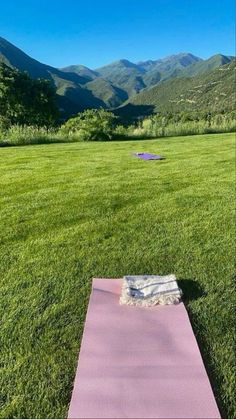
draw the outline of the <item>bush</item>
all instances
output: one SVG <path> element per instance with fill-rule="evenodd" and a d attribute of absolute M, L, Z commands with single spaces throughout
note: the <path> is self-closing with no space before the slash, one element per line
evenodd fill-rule
<path fill-rule="evenodd" d="M 75 117 L 70 119 L 61 127 L 60 132 L 65 135 L 69 136 L 74 137 L 83 141 L 88 141 L 111 140 L 113 136 L 114 124 L 116 118 L 112 112 L 102 109 L 97 109 L 93 110 L 87 110 L 79 114 Z"/>

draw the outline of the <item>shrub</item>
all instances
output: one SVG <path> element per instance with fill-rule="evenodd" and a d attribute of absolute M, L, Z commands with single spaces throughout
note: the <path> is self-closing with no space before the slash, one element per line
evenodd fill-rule
<path fill-rule="evenodd" d="M 115 117 L 113 113 L 109 111 L 102 109 L 97 109 L 93 110 L 87 110 L 79 114 L 75 117 L 70 119 L 61 127 L 60 132 L 65 135 L 75 137 L 83 141 L 92 141 L 107 140 L 111 140 L 113 135 Z"/>

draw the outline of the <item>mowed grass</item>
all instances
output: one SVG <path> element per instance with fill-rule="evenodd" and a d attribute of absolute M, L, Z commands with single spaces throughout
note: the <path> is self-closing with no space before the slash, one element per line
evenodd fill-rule
<path fill-rule="evenodd" d="M 91 277 L 121 277 L 126 274 L 162 274 L 175 273 L 185 293 L 185 301 L 218 404 L 224 417 L 234 417 L 234 313 L 233 309 L 234 205 L 234 134 L 218 134 L 131 142 L 55 144 L 5 148 L 0 150 L 0 216 L 1 258 L 0 268 L 1 286 L 1 374 L 2 402 L 0 416 L 6 418 L 65 418 L 71 393 L 91 285 Z M 134 151 L 147 151 L 166 155 L 165 161 L 143 161 L 129 155 Z"/>

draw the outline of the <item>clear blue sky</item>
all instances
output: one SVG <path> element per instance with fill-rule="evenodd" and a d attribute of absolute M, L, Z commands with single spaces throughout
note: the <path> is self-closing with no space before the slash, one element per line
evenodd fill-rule
<path fill-rule="evenodd" d="M 80 63 L 95 68 L 121 58 L 125 58 L 135 62 L 142 60 L 155 59 L 179 52 L 190 52 L 201 57 L 206 58 L 216 53 L 235 55 L 234 34 L 235 4 L 234 0 L 98 0 L 56 0 L 6 0 L 1 3 L 0 24 L 0 35 L 16 45 L 37 60 L 58 67 Z"/>

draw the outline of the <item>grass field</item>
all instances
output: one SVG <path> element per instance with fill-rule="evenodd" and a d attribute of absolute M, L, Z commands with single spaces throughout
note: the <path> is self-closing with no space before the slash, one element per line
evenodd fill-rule
<path fill-rule="evenodd" d="M 234 134 L 218 134 L 142 141 L 99 143 L 51 144 L 0 149 L 0 216 L 1 262 L 0 266 L 1 290 L 1 373 L 2 403 L 0 416 L 6 418 L 65 418 L 70 397 L 92 277 L 121 277 L 125 274 L 156 273 L 160 274 L 175 273 L 185 293 L 185 300 L 190 317 L 219 406 L 224 417 L 234 418 L 234 357 L 233 350 L 234 328 L 233 296 L 234 208 L 234 160 L 233 156 Z M 143 161 L 130 156 L 131 151 L 145 151 L 165 154 L 166 161 Z"/>

